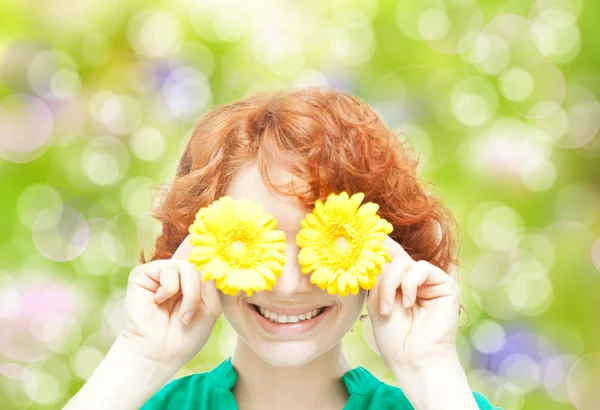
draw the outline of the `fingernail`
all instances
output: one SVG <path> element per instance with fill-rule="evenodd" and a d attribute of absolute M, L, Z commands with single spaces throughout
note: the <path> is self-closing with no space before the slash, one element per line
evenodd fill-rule
<path fill-rule="evenodd" d="M 380 314 L 385 315 L 389 313 L 389 307 L 388 303 L 384 300 L 381 300 L 380 303 Z"/>
<path fill-rule="evenodd" d="M 183 323 L 185 323 L 187 325 L 189 324 L 194 314 L 194 312 L 188 312 L 186 313 L 185 313 L 182 319 Z"/>
<path fill-rule="evenodd" d="M 403 306 L 407 308 L 409 305 L 409 300 L 407 296 L 403 296 Z"/>

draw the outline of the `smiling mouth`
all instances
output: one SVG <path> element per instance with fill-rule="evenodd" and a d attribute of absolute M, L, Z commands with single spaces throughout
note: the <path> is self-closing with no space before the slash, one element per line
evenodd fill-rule
<path fill-rule="evenodd" d="M 286 324 L 287 323 L 297 323 L 302 322 L 309 321 L 319 316 L 328 309 L 331 307 L 329 306 L 323 306 L 319 308 L 313 310 L 299 315 L 279 315 L 273 312 L 271 312 L 259 306 L 254 304 L 250 304 L 255 311 L 262 316 L 267 319 L 274 323 Z"/>

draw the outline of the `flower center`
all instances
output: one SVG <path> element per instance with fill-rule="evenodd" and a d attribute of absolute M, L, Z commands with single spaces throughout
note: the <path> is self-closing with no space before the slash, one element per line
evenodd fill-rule
<path fill-rule="evenodd" d="M 236 240 L 232 243 L 231 247 L 233 251 L 238 252 L 243 252 L 246 248 L 245 244 L 243 242 Z"/>
<path fill-rule="evenodd" d="M 354 264 L 360 250 L 358 232 L 356 228 L 350 224 L 339 221 L 330 223 L 329 230 L 323 237 L 324 241 L 320 254 L 321 263 L 326 266 L 334 267 L 340 267 L 345 270 Z"/>
<path fill-rule="evenodd" d="M 347 238 L 343 236 L 339 236 L 335 241 L 335 245 L 339 250 L 343 252 L 347 251 L 349 247 L 349 243 Z"/>

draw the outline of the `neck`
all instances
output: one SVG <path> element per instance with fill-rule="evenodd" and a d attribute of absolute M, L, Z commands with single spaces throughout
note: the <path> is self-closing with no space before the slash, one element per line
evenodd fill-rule
<path fill-rule="evenodd" d="M 239 409 L 291 409 L 322 408 L 341 409 L 348 400 L 348 391 L 340 378 L 351 369 L 342 352 L 342 341 L 329 351 L 303 366 L 297 367 L 278 367 L 268 364 L 260 357 L 242 340 L 238 337 L 232 363 L 238 375 L 238 380 L 232 391 L 236 399 Z"/>

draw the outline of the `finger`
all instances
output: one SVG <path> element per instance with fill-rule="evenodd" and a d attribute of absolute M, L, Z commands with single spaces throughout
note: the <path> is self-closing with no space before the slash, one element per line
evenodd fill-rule
<path fill-rule="evenodd" d="M 171 260 L 177 259 L 175 260 L 187 260 L 188 257 L 193 249 L 193 246 L 190 240 L 190 238 L 191 234 L 184 239 L 172 256 Z"/>
<path fill-rule="evenodd" d="M 177 264 L 173 263 L 171 265 L 167 266 L 160 272 L 159 276 L 160 286 L 156 292 L 155 297 L 156 303 L 160 304 L 165 301 L 169 299 L 179 292 L 179 270 Z"/>
<path fill-rule="evenodd" d="M 189 324 L 195 313 L 201 305 L 201 290 L 200 275 L 193 265 L 186 261 L 180 261 L 178 264 L 181 289 L 183 296 L 179 312 L 179 316 L 181 321 L 186 324 Z"/>
<path fill-rule="evenodd" d="M 453 280 L 445 272 L 436 266 L 424 260 L 416 262 L 414 270 L 413 268 L 402 282 L 402 292 L 403 296 L 402 303 L 405 308 L 412 307 L 417 299 L 417 289 L 421 286 L 425 284 L 431 287 L 448 283 Z"/>
<path fill-rule="evenodd" d="M 217 290 L 215 280 L 211 280 L 207 281 L 202 281 L 201 285 L 202 303 L 206 309 L 209 315 L 214 319 L 218 318 L 222 312 L 222 306 L 220 301 L 218 289 Z"/>
<path fill-rule="evenodd" d="M 379 312 L 382 316 L 386 316 L 390 314 L 394 306 L 398 289 L 400 286 L 404 278 L 416 263 L 412 259 L 408 261 L 402 258 L 392 262 L 379 283 Z"/>

